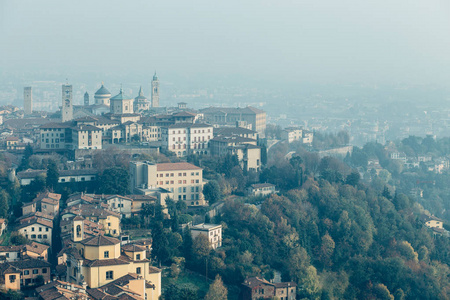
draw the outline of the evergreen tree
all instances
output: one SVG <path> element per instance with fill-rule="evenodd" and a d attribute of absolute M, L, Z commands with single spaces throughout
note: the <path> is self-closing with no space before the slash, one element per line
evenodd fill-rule
<path fill-rule="evenodd" d="M 54 189 L 57 185 L 58 184 L 59 174 L 58 170 L 57 165 L 54 160 L 50 160 L 48 163 L 47 168 L 46 185 L 50 190 L 54 190 Z"/>
<path fill-rule="evenodd" d="M 19 166 L 17 171 L 21 171 L 25 170 L 29 168 L 29 159 L 33 154 L 33 149 L 31 145 L 29 144 L 27 144 L 26 148 L 25 146 L 24 154 L 22 158 L 21 164 Z"/>
<path fill-rule="evenodd" d="M 0 195 L 0 217 L 5 218 L 7 218 L 8 215 L 9 203 L 8 195 L 5 190 L 1 190 Z"/>
<path fill-rule="evenodd" d="M 99 184 L 99 193 L 126 195 L 129 191 L 129 174 L 127 170 L 123 168 L 117 167 L 113 167 L 108 169 L 105 169 L 103 173 L 100 177 Z"/>
<path fill-rule="evenodd" d="M 212 180 L 210 181 L 204 185 L 203 192 L 204 195 L 206 200 L 209 200 L 209 203 L 210 205 L 214 203 L 219 200 L 221 196 L 221 192 L 219 183 L 215 180 Z"/>
<path fill-rule="evenodd" d="M 207 300 L 226 300 L 228 292 L 226 287 L 225 287 L 221 278 L 220 275 L 216 275 L 216 277 L 214 281 L 210 286 L 208 291 L 204 299 Z"/>

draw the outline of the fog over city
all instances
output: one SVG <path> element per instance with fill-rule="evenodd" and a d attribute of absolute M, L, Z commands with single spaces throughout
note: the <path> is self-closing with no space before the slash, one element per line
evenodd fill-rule
<path fill-rule="evenodd" d="M 191 1 L 174 0 L 162 1 L 61 1 L 55 0 L 33 1 L 15 1 L 1 0 L 0 5 L 0 70 L 3 74 L 41 71 L 56 72 L 65 78 L 85 73 L 109 73 L 148 76 L 156 69 L 167 80 L 183 77 L 194 77 L 200 82 L 211 77 L 220 79 L 237 77 L 237 81 L 263 80 L 272 84 L 299 83 L 402 83 L 446 85 L 450 76 L 450 3 L 446 1 L 357 1 L 353 0 L 291 1 L 209 1 L 205 0 Z"/>
<path fill-rule="evenodd" d="M 450 2 L 446 0 L 192 0 L 0 0 L 0 299 L 161 300 L 299 300 L 381 299 L 385 300 L 450 299 Z"/>

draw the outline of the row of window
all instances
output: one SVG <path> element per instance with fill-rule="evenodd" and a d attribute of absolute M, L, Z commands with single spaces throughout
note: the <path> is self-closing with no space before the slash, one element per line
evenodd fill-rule
<path fill-rule="evenodd" d="M 200 130 L 200 129 L 198 130 L 193 130 L 193 133 L 205 133 L 205 129 Z M 181 130 L 178 130 L 178 134 L 185 133 L 186 133 L 186 130 L 183 130 L 181 133 Z M 176 134 L 176 130 L 172 130 L 172 134 Z M 211 131 L 211 129 L 207 129 L 207 132 L 210 133 Z"/>
<path fill-rule="evenodd" d="M 33 234 L 29 237 L 32 239 L 37 239 L 35 238 L 42 239 L 48 239 L 48 238 L 47 234 L 42 235 L 40 234 L 36 236 L 37 235 Z M 28 235 L 26 235 L 26 238 L 28 238 Z"/>
<path fill-rule="evenodd" d="M 191 199 L 189 200 L 199 200 L 199 194 L 191 194 Z M 186 195 L 178 195 L 178 200 L 187 200 Z"/>
<path fill-rule="evenodd" d="M 185 180 L 178 180 L 178 184 L 187 184 L 187 181 Z M 175 184 L 173 180 L 171 181 L 165 181 L 166 186 L 167 185 L 171 184 Z M 196 179 L 194 183 L 194 180 L 191 180 L 191 184 L 195 184 L 193 183 L 199 184 L 199 179 L 197 179 L 197 181 Z M 164 185 L 164 181 L 159 181 L 159 185 Z M 158 185 L 158 182 L 157 183 Z"/>
<path fill-rule="evenodd" d="M 58 136 L 60 137 L 64 137 L 64 133 L 61 133 L 57 134 L 59 133 L 52 134 L 54 133 L 49 134 L 49 133 L 46 134 L 42 133 L 41 136 L 43 138 L 46 136 L 47 137 L 51 136 L 52 138 L 54 135 L 58 137 Z"/>
<path fill-rule="evenodd" d="M 165 173 L 165 177 L 174 177 L 175 174 L 173 173 Z M 199 176 L 200 173 L 198 172 L 191 172 L 191 176 Z M 178 176 L 187 176 L 187 172 L 181 173 L 182 172 L 178 173 Z M 156 178 L 157 177 L 164 177 L 164 174 L 157 174 Z"/>
<path fill-rule="evenodd" d="M 42 230 L 44 228 L 40 227 L 38 229 L 39 233 L 40 232 L 44 231 Z M 31 231 L 34 232 L 35 231 L 35 227 L 31 227 Z M 45 227 L 46 230 L 45 231 L 48 232 L 49 230 L 49 228 L 47 227 Z M 28 230 L 25 229 L 24 231 L 26 232 Z"/>
<path fill-rule="evenodd" d="M 62 139 L 60 140 L 59 138 L 53 139 L 52 137 L 51 142 L 52 143 L 59 143 L 60 141 L 63 142 L 65 141 Z M 45 143 L 49 143 L 49 139 L 45 139 Z M 44 139 L 42 139 L 42 143 L 44 143 Z"/>
<path fill-rule="evenodd" d="M 42 269 L 41 273 L 44 274 L 45 274 L 49 271 L 48 270 L 47 268 L 42 268 Z M 39 274 L 39 269 L 33 269 L 32 272 L 32 274 Z M 30 270 L 24 270 L 24 274 L 23 272 L 24 275 L 28 275 L 30 274 Z"/>

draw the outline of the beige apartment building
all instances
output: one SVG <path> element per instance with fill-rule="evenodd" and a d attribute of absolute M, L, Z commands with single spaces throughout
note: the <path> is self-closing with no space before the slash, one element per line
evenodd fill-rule
<path fill-rule="evenodd" d="M 130 174 L 131 178 L 130 182 L 132 192 L 135 188 L 148 189 L 162 188 L 171 192 L 175 201 L 183 200 L 189 206 L 202 206 L 206 205 L 203 194 L 203 177 L 202 175 L 203 169 L 192 164 L 184 162 L 176 163 L 171 163 L 153 164 L 149 162 L 130 162 Z"/>
<path fill-rule="evenodd" d="M 102 131 L 100 128 L 90 125 L 79 125 L 72 128 L 72 149 L 102 149 Z"/>

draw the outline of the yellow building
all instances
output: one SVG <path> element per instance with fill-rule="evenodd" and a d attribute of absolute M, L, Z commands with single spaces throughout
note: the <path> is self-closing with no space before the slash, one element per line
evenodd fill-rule
<path fill-rule="evenodd" d="M 443 229 L 443 224 L 444 224 L 443 220 L 438 218 L 434 216 L 426 216 L 424 217 L 425 225 L 429 228 L 438 228 Z"/>
<path fill-rule="evenodd" d="M 122 248 L 119 240 L 115 238 L 101 235 L 87 238 L 84 238 L 83 218 L 75 218 L 73 221 L 73 246 L 68 248 L 65 252 L 67 256 L 66 260 L 67 272 L 67 281 L 82 285 L 85 283 L 92 289 L 105 286 L 126 275 L 134 274 L 136 280 L 141 280 L 143 289 L 139 294 L 145 294 L 142 298 L 151 299 L 158 299 L 161 294 L 155 293 L 156 288 L 148 292 L 153 291 L 151 296 L 145 292 L 147 283 L 150 285 L 159 285 L 160 292 L 160 272 L 155 277 L 154 269 L 150 269 L 149 260 L 146 259 L 146 248 L 136 245 L 128 244 Z"/>
<path fill-rule="evenodd" d="M 80 216 L 92 222 L 102 225 L 102 230 L 104 230 L 105 234 L 109 234 L 115 236 L 119 236 L 121 231 L 120 230 L 120 214 L 112 211 L 106 208 L 101 205 L 87 204 L 82 204 L 80 205 L 74 205 L 66 208 L 61 216 L 62 221 L 66 221 L 76 216 Z"/>
<path fill-rule="evenodd" d="M 6 290 L 13 290 L 15 291 L 20 290 L 20 278 L 21 272 L 19 269 L 7 262 L 0 264 L 0 288 Z"/>

